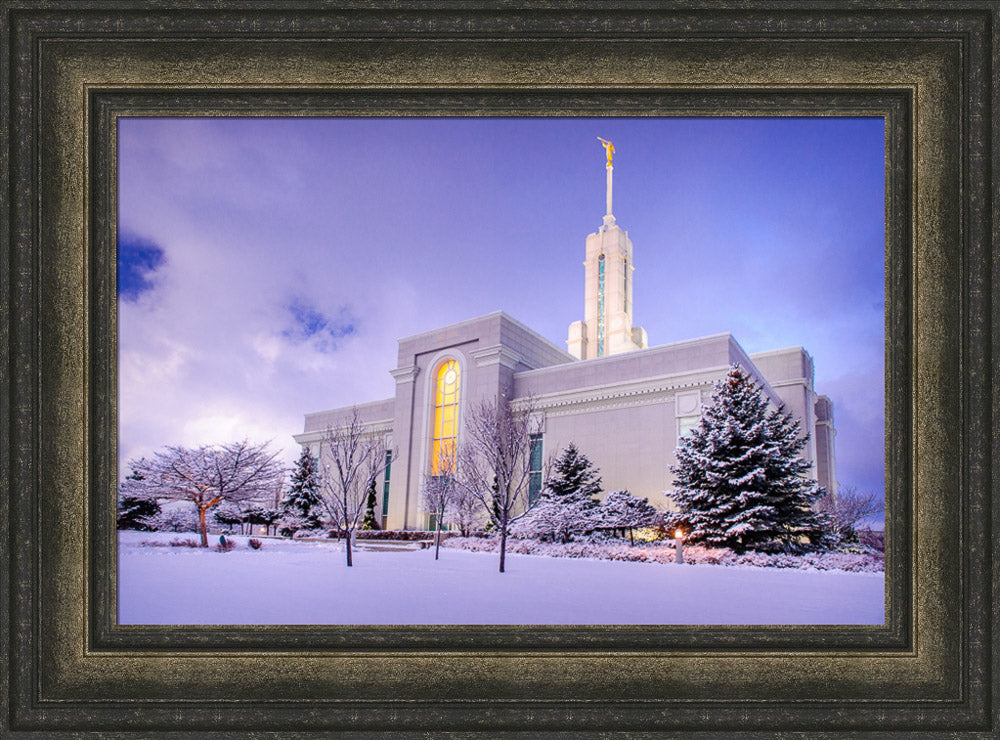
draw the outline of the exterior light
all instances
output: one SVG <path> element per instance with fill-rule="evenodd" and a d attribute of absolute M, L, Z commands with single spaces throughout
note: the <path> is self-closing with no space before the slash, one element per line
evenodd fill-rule
<path fill-rule="evenodd" d="M 681 539 L 683 536 L 683 531 L 679 528 L 675 530 L 674 537 L 676 539 Z"/>
<path fill-rule="evenodd" d="M 675 560 L 676 563 L 684 563 L 683 548 L 683 529 L 677 528 L 674 534 Z"/>

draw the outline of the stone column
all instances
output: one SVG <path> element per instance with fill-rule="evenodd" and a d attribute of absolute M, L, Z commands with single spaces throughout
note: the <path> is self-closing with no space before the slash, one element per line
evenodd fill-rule
<path fill-rule="evenodd" d="M 613 168 L 610 164 L 606 166 L 607 174 L 607 184 L 606 203 L 607 207 L 606 211 L 606 215 L 611 216 L 612 214 L 612 174 Z"/>

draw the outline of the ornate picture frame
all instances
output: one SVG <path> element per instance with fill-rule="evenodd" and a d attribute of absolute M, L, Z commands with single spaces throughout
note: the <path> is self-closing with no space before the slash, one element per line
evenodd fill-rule
<path fill-rule="evenodd" d="M 572 735 L 701 731 L 705 736 L 750 737 L 781 731 L 819 737 L 858 731 L 938 737 L 988 737 L 997 731 L 995 574 L 995 309 L 993 305 L 995 182 L 994 48 L 999 9 L 989 2 L 871 3 L 451 3 L 433 0 L 406 7 L 390 2 L 156 4 L 11 1 L 1 5 L 3 146 L 2 309 L 3 384 L 0 523 L 5 544 L 0 728 L 12 735 L 81 733 L 296 736 L 344 731 L 397 738 L 434 731 Z M 125 114 L 582 115 L 598 107 L 614 115 L 878 115 L 886 118 L 887 616 L 885 627 L 314 627 L 125 627 L 115 624 L 114 490 L 117 474 L 115 301 L 115 118 Z"/>

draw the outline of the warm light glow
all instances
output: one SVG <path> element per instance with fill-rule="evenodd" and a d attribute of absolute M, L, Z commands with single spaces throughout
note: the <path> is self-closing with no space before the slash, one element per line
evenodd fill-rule
<path fill-rule="evenodd" d="M 446 472 L 443 468 L 454 468 L 454 453 L 457 434 L 457 419 L 460 370 L 457 362 L 453 359 L 448 359 L 439 366 L 435 380 L 436 386 L 434 402 L 431 453 L 431 475 L 439 475 Z"/>
<path fill-rule="evenodd" d="M 675 538 L 680 539 L 683 537 L 683 531 L 680 529 L 676 529 L 675 532 Z"/>

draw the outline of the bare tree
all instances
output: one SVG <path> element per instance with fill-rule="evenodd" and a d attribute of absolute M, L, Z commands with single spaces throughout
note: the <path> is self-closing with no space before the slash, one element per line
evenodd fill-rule
<path fill-rule="evenodd" d="M 456 482 L 457 460 L 455 443 L 451 443 L 442 445 L 434 462 L 432 474 L 425 476 L 421 489 L 421 497 L 424 510 L 433 515 L 435 519 L 435 560 L 439 560 L 439 553 L 442 525 L 459 488 Z"/>
<path fill-rule="evenodd" d="M 322 479 L 318 492 L 319 500 L 331 523 L 345 534 L 347 567 L 351 567 L 353 538 L 360 522 L 366 504 L 368 488 L 384 473 L 386 465 L 386 444 L 384 434 L 366 428 L 355 407 L 343 425 L 335 428 L 328 428 L 324 434 L 319 456 Z"/>
<path fill-rule="evenodd" d="M 141 473 L 142 479 L 129 478 L 122 484 L 132 492 L 142 491 L 159 499 L 191 501 L 197 509 L 202 548 L 208 546 L 206 512 L 223 501 L 234 505 L 271 493 L 281 482 L 285 471 L 277 461 L 278 453 L 269 450 L 269 442 L 254 444 L 245 439 L 241 441 L 222 445 L 191 448 L 171 446 L 155 453 L 152 458 L 131 461 L 130 466 Z"/>
<path fill-rule="evenodd" d="M 884 511 L 884 503 L 878 495 L 872 492 L 863 492 L 852 486 L 843 486 L 836 494 L 827 493 L 817 501 L 816 507 L 819 511 L 827 513 L 833 522 L 838 534 L 845 539 L 850 539 L 854 537 L 858 523 L 871 516 Z"/>
<path fill-rule="evenodd" d="M 479 526 L 483 519 L 484 514 L 480 500 L 468 489 L 464 485 L 455 484 L 446 513 L 446 521 L 456 525 L 462 537 L 468 537 L 472 530 Z"/>
<path fill-rule="evenodd" d="M 499 571 L 504 573 L 506 543 L 511 525 L 528 512 L 530 505 L 528 498 L 530 475 L 530 436 L 540 428 L 539 420 L 535 419 L 533 399 L 520 400 L 516 412 L 508 399 L 484 400 L 471 410 L 465 423 L 465 439 L 458 451 L 458 482 L 477 499 L 500 534 L 500 556 Z"/>

